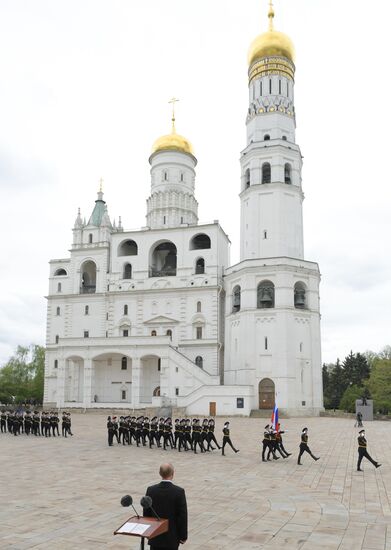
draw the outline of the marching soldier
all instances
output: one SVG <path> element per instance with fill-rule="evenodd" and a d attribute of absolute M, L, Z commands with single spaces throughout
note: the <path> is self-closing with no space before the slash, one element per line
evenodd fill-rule
<path fill-rule="evenodd" d="M 125 420 L 123 416 L 120 416 L 119 429 L 119 443 L 121 443 L 121 438 L 122 440 L 123 445 L 125 445 L 125 439 L 126 431 Z"/>
<path fill-rule="evenodd" d="M 62 425 L 61 423 L 62 429 L 62 435 L 63 437 L 67 437 L 67 423 L 66 414 L 65 410 L 62 414 Z M 43 436 L 42 427 L 42 417 L 41 419 L 41 432 Z M 42 414 L 44 414 L 43 412 Z"/>
<path fill-rule="evenodd" d="M 150 442 L 150 424 L 149 419 L 148 417 L 144 417 L 144 419 L 142 433 L 143 446 L 146 446 L 146 443 L 147 437 L 149 442 Z"/>
<path fill-rule="evenodd" d="M 192 440 L 191 433 L 191 426 L 190 419 L 186 419 L 185 424 L 184 432 L 185 436 L 186 443 L 188 443 L 191 450 L 193 450 Z"/>
<path fill-rule="evenodd" d="M 266 458 L 266 450 L 269 450 L 269 454 L 270 452 L 271 446 L 270 437 L 270 433 L 269 428 L 270 428 L 269 424 L 265 426 L 264 431 L 264 435 L 262 443 L 263 443 L 262 456 L 262 461 L 264 462 L 268 460 L 270 460 L 270 458 Z"/>
<path fill-rule="evenodd" d="M 364 457 L 368 459 L 376 468 L 380 468 L 381 464 L 373 460 L 372 458 L 367 451 L 367 441 L 365 437 L 365 430 L 363 429 L 364 430 L 360 430 L 358 440 L 358 454 L 357 471 L 363 472 L 361 471 L 364 471 L 360 468 L 362 460 Z"/>
<path fill-rule="evenodd" d="M 1 411 L 0 420 L 0 425 L 1 433 L 6 433 L 7 431 L 7 415 L 5 411 L 3 411 L 5 410 Z"/>
<path fill-rule="evenodd" d="M 130 444 L 132 444 L 132 438 L 137 444 L 136 432 L 137 426 L 136 417 L 132 416 L 130 420 Z"/>
<path fill-rule="evenodd" d="M 209 452 L 210 450 L 210 445 L 208 444 L 206 448 L 206 444 L 208 443 L 208 431 L 209 433 L 208 424 L 208 419 L 204 419 L 202 424 L 201 431 L 201 439 L 202 445 L 205 449 L 205 450 Z"/>
<path fill-rule="evenodd" d="M 113 445 L 114 430 L 114 426 L 110 416 L 108 416 L 107 421 L 108 439 L 108 445 L 111 446 Z"/>
<path fill-rule="evenodd" d="M 219 450 L 221 449 L 220 445 L 218 443 L 214 434 L 215 425 L 215 421 L 212 419 L 209 420 L 208 429 L 208 435 L 207 439 L 208 443 L 208 449 L 210 449 L 214 450 L 214 447 L 212 447 L 211 443 L 214 442 Z"/>
<path fill-rule="evenodd" d="M 40 430 L 40 416 L 39 411 L 34 411 L 33 417 L 32 420 L 32 431 L 35 436 L 39 436 L 41 435 Z"/>
<path fill-rule="evenodd" d="M 160 417 L 158 425 L 158 429 L 157 436 L 158 447 L 162 446 L 161 445 L 161 441 L 162 437 L 164 442 L 164 418 L 162 417 Z"/>
<path fill-rule="evenodd" d="M 136 423 L 136 438 L 137 446 L 139 446 L 140 442 L 141 441 L 142 441 L 143 420 L 143 416 L 141 416 L 137 418 Z"/>
<path fill-rule="evenodd" d="M 276 432 L 273 427 L 274 426 L 270 426 L 269 435 L 269 451 L 267 456 L 267 460 L 270 460 L 270 455 L 272 454 L 274 460 L 278 460 L 280 458 L 276 456 L 277 442 Z"/>
<path fill-rule="evenodd" d="M 157 447 L 161 447 L 157 437 L 158 431 L 158 423 L 157 418 L 156 416 L 151 419 L 150 427 L 149 440 L 149 447 L 152 448 L 152 445 L 156 443 Z"/>
<path fill-rule="evenodd" d="M 308 446 L 308 428 L 304 427 L 306 428 L 303 428 L 301 436 L 300 449 L 297 462 L 298 465 L 302 465 L 300 461 L 302 455 L 306 452 L 316 461 L 319 460 L 319 457 L 315 457 L 312 453 Z"/>
<path fill-rule="evenodd" d="M 201 439 L 201 432 L 202 428 L 199 424 L 199 420 L 197 419 L 193 419 L 193 450 L 196 455 L 197 451 L 197 444 L 200 448 L 202 453 L 206 452 Z"/>
<path fill-rule="evenodd" d="M 164 424 L 164 438 L 163 449 L 166 450 L 167 443 L 168 444 L 169 444 L 172 450 L 174 446 L 173 443 L 172 430 L 171 419 L 167 418 Z"/>
<path fill-rule="evenodd" d="M 277 427 L 276 439 L 277 441 L 277 448 L 280 453 L 284 458 L 288 458 L 292 454 L 287 452 L 283 445 L 282 436 L 285 432 L 280 430 L 280 425 L 278 422 Z"/>
<path fill-rule="evenodd" d="M 113 434 L 116 438 L 117 442 L 118 445 L 120 443 L 118 430 L 118 426 L 117 417 L 115 416 L 112 417 L 113 429 Z"/>
<path fill-rule="evenodd" d="M 180 420 L 178 417 L 175 421 L 174 426 L 174 448 L 177 448 L 177 445 L 179 437 L 180 428 L 179 424 Z"/>
<path fill-rule="evenodd" d="M 229 422 L 225 422 L 223 430 L 223 435 L 222 452 L 222 456 L 225 456 L 224 450 L 227 443 L 228 443 L 236 454 L 240 451 L 236 449 L 235 449 L 230 438 L 230 427 L 229 429 L 230 424 Z"/>
<path fill-rule="evenodd" d="M 30 411 L 27 411 L 25 417 L 24 421 L 25 427 L 25 433 L 26 435 L 30 435 L 31 430 L 32 426 L 32 419 Z"/>

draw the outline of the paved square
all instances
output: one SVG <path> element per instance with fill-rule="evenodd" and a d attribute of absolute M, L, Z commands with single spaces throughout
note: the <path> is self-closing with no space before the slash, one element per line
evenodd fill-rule
<path fill-rule="evenodd" d="M 383 464 L 377 471 L 364 459 L 364 474 L 356 473 L 357 447 L 356 442 L 357 432 L 351 420 L 324 418 L 282 420 L 283 427 L 288 431 L 284 438 L 285 448 L 294 454 L 288 459 L 265 463 L 260 462 L 260 445 L 265 419 L 231 419 L 232 440 L 241 452 L 235 455 L 229 448 L 225 458 L 217 451 L 205 455 L 118 445 L 107 447 L 106 414 L 72 414 L 74 438 L 41 438 L 0 434 L 0 548 L 10 550 L 37 549 L 137 549 L 140 544 L 129 537 L 112 535 L 113 530 L 133 514 L 120 506 L 120 497 L 129 492 L 138 502 L 148 485 L 158 481 L 157 470 L 162 461 L 171 461 L 176 469 L 175 482 L 186 489 L 189 511 L 189 540 L 183 548 L 190 550 L 228 549 L 341 550 L 391 550 L 391 424 L 386 422 L 366 423 L 369 453 Z M 300 432 L 304 425 L 308 426 L 310 450 L 322 458 L 317 463 L 305 454 L 302 467 L 296 464 Z M 216 434 L 219 440 L 224 419 L 217 419 Z"/>

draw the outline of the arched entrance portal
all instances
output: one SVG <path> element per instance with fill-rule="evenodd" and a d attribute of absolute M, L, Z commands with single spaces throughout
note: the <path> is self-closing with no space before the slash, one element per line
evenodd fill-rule
<path fill-rule="evenodd" d="M 259 409 L 273 409 L 275 405 L 275 383 L 270 379 L 266 378 L 261 380 L 259 384 Z"/>

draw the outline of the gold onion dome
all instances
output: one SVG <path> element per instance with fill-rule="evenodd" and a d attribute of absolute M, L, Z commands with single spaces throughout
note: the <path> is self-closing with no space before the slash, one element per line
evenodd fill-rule
<path fill-rule="evenodd" d="M 175 103 L 180 100 L 173 98 L 168 102 L 172 104 L 172 128 L 171 133 L 163 136 L 157 139 L 154 143 L 152 149 L 152 154 L 161 151 L 170 150 L 177 151 L 189 154 L 194 155 L 193 148 L 190 142 L 184 137 L 176 133 L 175 122 Z"/>
<path fill-rule="evenodd" d="M 290 38 L 284 33 L 276 31 L 273 26 L 274 12 L 272 1 L 270 1 L 269 14 L 268 12 L 269 24 L 269 30 L 255 38 L 250 46 L 248 54 L 248 59 L 249 67 L 256 61 L 262 58 L 276 56 L 288 58 L 293 64 L 295 55 L 294 50 L 294 46 Z"/>
<path fill-rule="evenodd" d="M 194 155 L 192 146 L 190 142 L 184 137 L 176 133 L 174 126 L 171 134 L 166 135 L 162 136 L 155 141 L 152 148 L 152 153 L 155 153 L 159 151 L 172 150 L 186 153 Z"/>

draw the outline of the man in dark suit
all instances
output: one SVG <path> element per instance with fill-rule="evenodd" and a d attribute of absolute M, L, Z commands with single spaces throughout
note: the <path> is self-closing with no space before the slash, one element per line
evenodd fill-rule
<path fill-rule="evenodd" d="M 173 466 L 167 463 L 161 465 L 159 471 L 162 481 L 158 484 L 148 487 L 146 495 L 152 498 L 152 509 L 144 509 L 144 516 L 151 517 L 155 516 L 153 509 L 161 519 L 169 519 L 169 528 L 168 532 L 161 535 L 150 540 L 151 550 L 178 550 L 179 544 L 184 544 L 187 539 L 187 506 L 185 493 L 184 489 L 173 484 L 174 470 Z"/>

